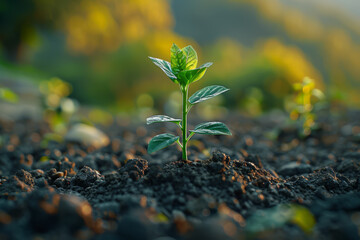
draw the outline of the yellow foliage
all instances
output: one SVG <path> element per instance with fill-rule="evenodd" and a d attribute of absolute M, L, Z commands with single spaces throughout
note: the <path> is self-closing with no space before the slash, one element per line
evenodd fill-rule
<path fill-rule="evenodd" d="M 251 5 L 255 6 L 265 18 L 269 19 L 279 24 L 281 24 L 290 35 L 298 39 L 309 40 L 317 40 L 321 39 L 324 31 L 324 28 L 316 18 L 315 20 L 312 16 L 304 15 L 302 12 L 295 9 L 287 6 L 278 0 L 237 0 L 240 2 L 244 2 Z"/>
<path fill-rule="evenodd" d="M 105 126 L 109 126 L 113 123 L 113 119 L 112 115 L 108 112 L 104 111 L 100 109 L 92 109 L 88 114 L 88 118 L 92 123 L 101 124 Z"/>
<path fill-rule="evenodd" d="M 325 48 L 329 55 L 328 64 L 342 68 L 344 68 L 351 72 L 353 76 L 360 76 L 360 63 L 359 59 L 360 53 L 360 47 L 356 44 L 355 44 L 351 38 L 347 33 L 340 29 L 334 29 L 327 34 L 327 41 L 325 44 Z"/>
<path fill-rule="evenodd" d="M 123 43 L 138 40 L 153 32 L 160 31 L 169 31 L 173 24 L 173 19 L 170 11 L 170 7 L 167 0 L 134 0 L 130 1 L 122 0 L 80 0 L 71 10 L 66 14 L 64 28 L 66 33 L 68 45 L 73 51 L 88 54 L 98 51 L 109 51 L 117 49 Z"/>
<path fill-rule="evenodd" d="M 212 70 L 211 74 L 212 76 L 223 77 L 224 73 L 236 73 L 242 65 L 243 61 L 243 47 L 240 43 L 229 38 L 222 38 L 217 41 L 215 45 L 212 46 L 208 54 L 207 58 L 212 59 L 215 63 Z"/>
<path fill-rule="evenodd" d="M 71 85 L 65 82 L 58 78 L 54 77 L 47 81 L 42 82 L 39 87 L 41 93 L 44 94 L 46 102 L 47 105 L 55 108 L 59 106 L 62 98 L 66 97 L 71 93 L 72 89 Z"/>
<path fill-rule="evenodd" d="M 299 48 L 286 46 L 276 39 L 270 39 L 265 42 L 262 46 L 262 53 L 272 62 L 280 66 L 284 71 L 286 78 L 294 82 L 298 82 L 302 80 L 304 76 L 311 76 L 315 79 L 321 79 L 321 76 L 308 60 Z M 319 88 L 323 89 L 323 85 L 322 81 L 317 81 L 316 84 Z"/>
<path fill-rule="evenodd" d="M 352 105 L 359 106 L 360 98 L 358 91 L 351 82 L 355 80 L 358 85 L 360 81 L 360 63 L 359 59 L 360 53 L 360 46 L 353 40 L 360 37 L 359 21 L 353 19 L 343 11 L 330 5 L 312 1 L 303 2 L 302 4 L 309 8 L 315 9 L 318 14 L 316 15 L 296 9 L 296 5 L 287 4 L 279 0 L 232 0 L 240 3 L 254 6 L 261 14 L 266 19 L 278 24 L 295 40 L 311 41 L 319 46 L 319 50 L 322 54 L 324 59 L 324 64 L 330 72 L 329 76 L 333 87 L 342 92 L 346 92 L 347 98 L 346 103 Z M 333 22 L 325 19 L 332 19 L 338 22 L 341 26 L 334 26 Z M 319 79 L 318 75 L 313 78 Z M 346 30 L 351 30 L 351 33 Z M 314 76 L 310 74 L 304 74 L 308 75 Z"/>

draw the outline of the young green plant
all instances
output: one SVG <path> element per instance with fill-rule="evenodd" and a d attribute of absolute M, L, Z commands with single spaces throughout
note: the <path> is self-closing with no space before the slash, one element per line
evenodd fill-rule
<path fill-rule="evenodd" d="M 196 51 L 190 45 L 181 49 L 174 43 L 171 48 L 171 61 L 169 62 L 157 58 L 149 57 L 155 65 L 159 67 L 170 79 L 173 82 L 179 85 L 182 95 L 182 119 L 174 118 L 163 115 L 157 115 L 147 118 L 147 124 L 163 122 L 170 122 L 175 124 L 182 130 L 182 138 L 180 143 L 180 137 L 168 133 L 157 135 L 150 140 L 148 147 L 148 152 L 152 153 L 169 146 L 176 142 L 182 149 L 182 158 L 184 161 L 188 160 L 187 151 L 187 144 L 188 142 L 194 134 L 221 135 L 231 135 L 230 131 L 226 125 L 220 122 L 208 122 L 197 125 L 188 135 L 187 122 L 187 117 L 190 110 L 194 105 L 219 95 L 229 90 L 228 88 L 222 86 L 216 85 L 206 87 L 196 92 L 189 98 L 188 95 L 190 85 L 203 77 L 208 67 L 212 66 L 211 62 L 206 63 L 197 68 L 198 57 Z"/>
<path fill-rule="evenodd" d="M 321 90 L 317 89 L 314 81 L 308 77 L 305 77 L 301 83 L 295 83 L 293 86 L 295 93 L 295 97 L 292 109 L 290 113 L 290 119 L 299 121 L 302 125 L 301 129 L 298 134 L 302 137 L 305 137 L 311 134 L 311 131 L 317 128 L 316 122 L 316 114 L 314 110 L 315 105 L 320 101 L 324 100 L 325 96 Z"/>

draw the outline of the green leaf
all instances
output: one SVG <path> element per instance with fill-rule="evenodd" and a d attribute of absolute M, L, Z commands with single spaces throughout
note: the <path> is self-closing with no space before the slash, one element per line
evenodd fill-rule
<path fill-rule="evenodd" d="M 247 232 L 260 234 L 273 229 L 281 228 L 286 224 L 291 223 L 296 225 L 301 228 L 304 232 L 310 234 L 316 224 L 316 220 L 313 214 L 310 210 L 303 206 L 294 204 L 283 204 L 272 208 L 261 210 L 257 210 L 252 216 L 248 218 L 246 226 L 244 230 Z"/>
<path fill-rule="evenodd" d="M 196 92 L 190 97 L 188 101 L 192 104 L 198 103 L 212 98 L 221 94 L 229 90 L 228 88 L 221 86 L 217 85 L 213 85 L 204 88 Z"/>
<path fill-rule="evenodd" d="M 184 70 L 185 70 L 186 62 L 186 56 L 184 52 L 174 43 L 171 48 L 170 50 L 171 54 L 171 67 L 174 73 L 176 74 L 181 71 Z"/>
<path fill-rule="evenodd" d="M 179 139 L 179 136 L 175 136 L 171 134 L 166 133 L 164 134 L 156 135 L 155 137 L 150 140 L 148 147 L 148 153 L 150 153 L 150 154 L 162 149 L 171 145 Z"/>
<path fill-rule="evenodd" d="M 183 48 L 182 51 L 185 53 L 186 57 L 186 63 L 185 70 L 192 70 L 196 68 L 198 61 L 198 57 L 196 52 L 193 47 L 189 45 L 189 46 Z"/>
<path fill-rule="evenodd" d="M 181 119 L 175 119 L 165 115 L 155 115 L 153 116 L 152 116 L 146 119 L 148 125 L 153 123 L 168 122 L 178 123 L 181 122 Z"/>
<path fill-rule="evenodd" d="M 195 82 L 202 78 L 206 71 L 208 67 L 209 67 L 214 63 L 209 62 L 204 64 L 198 68 L 191 70 L 187 70 L 180 72 L 178 76 L 182 85 L 187 85 L 191 83 Z"/>
<path fill-rule="evenodd" d="M 4 100 L 12 103 L 16 103 L 18 101 L 18 97 L 14 92 L 7 88 L 0 88 L 0 99 L 4 99 Z"/>
<path fill-rule="evenodd" d="M 311 93 L 311 94 L 320 100 L 321 100 L 325 99 L 325 95 L 324 94 L 321 90 L 317 89 L 313 89 Z"/>
<path fill-rule="evenodd" d="M 174 74 L 172 70 L 171 65 L 170 63 L 164 60 L 156 58 L 150 57 L 149 57 L 153 63 L 157 66 L 162 69 L 162 70 L 173 82 L 178 83 L 177 78 Z"/>
<path fill-rule="evenodd" d="M 196 126 L 194 130 L 190 130 L 190 132 L 199 133 L 197 134 L 216 135 L 232 135 L 230 131 L 224 123 L 218 122 L 206 122 L 208 123 L 203 123 Z"/>

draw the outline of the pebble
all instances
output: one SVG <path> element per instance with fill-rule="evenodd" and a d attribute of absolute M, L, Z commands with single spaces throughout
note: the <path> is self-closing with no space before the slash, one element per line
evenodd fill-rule
<path fill-rule="evenodd" d="M 299 175 L 312 172 L 312 169 L 310 165 L 306 164 L 297 164 L 296 162 L 292 162 L 283 166 L 278 170 L 278 174 L 283 175 L 281 176 L 287 177 L 297 175 Z"/>
<path fill-rule="evenodd" d="M 73 184 L 78 186 L 85 187 L 85 188 L 91 186 L 94 182 L 103 178 L 98 171 L 94 170 L 87 166 L 85 166 L 73 177 L 72 182 Z"/>
<path fill-rule="evenodd" d="M 71 127 L 71 128 L 67 133 L 65 136 L 65 140 L 68 142 L 73 142 L 81 144 L 87 146 L 91 146 L 97 149 L 103 147 L 107 146 L 110 142 L 109 138 L 103 132 L 96 128 L 92 126 L 80 123 Z"/>

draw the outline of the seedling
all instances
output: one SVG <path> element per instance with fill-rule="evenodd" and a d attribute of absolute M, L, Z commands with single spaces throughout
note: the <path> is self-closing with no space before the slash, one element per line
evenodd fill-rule
<path fill-rule="evenodd" d="M 315 104 L 320 100 L 324 100 L 324 95 L 322 91 L 316 88 L 315 82 L 311 78 L 305 77 L 301 83 L 295 83 L 293 86 L 295 93 L 295 101 L 294 106 L 290 114 L 290 119 L 299 121 L 302 125 L 302 128 L 300 132 L 300 136 L 305 137 L 311 134 L 311 131 L 317 128 L 316 119 L 317 117 L 314 108 Z"/>
<path fill-rule="evenodd" d="M 188 135 L 187 124 L 187 116 L 191 108 L 196 104 L 212 98 L 221 94 L 229 90 L 228 88 L 222 86 L 216 85 L 206 87 L 196 92 L 189 98 L 188 97 L 189 85 L 201 79 L 204 75 L 208 67 L 212 65 L 211 61 L 197 68 L 198 57 L 196 51 L 190 45 L 181 49 L 174 43 L 171 48 L 171 63 L 161 59 L 149 57 L 155 65 L 156 65 L 169 77 L 171 81 L 179 85 L 182 95 L 182 119 L 178 119 L 163 115 L 157 115 L 147 118 L 147 124 L 163 122 L 169 122 L 174 123 L 182 130 L 182 142 L 180 142 L 180 136 L 176 136 L 172 134 L 166 133 L 158 135 L 152 138 L 148 146 L 148 152 L 153 153 L 171 145 L 176 142 L 182 149 L 182 158 L 184 161 L 188 160 L 187 153 L 187 144 L 188 142 L 194 134 L 221 135 L 231 135 L 230 131 L 225 124 L 218 122 L 208 122 L 197 125 Z"/>

